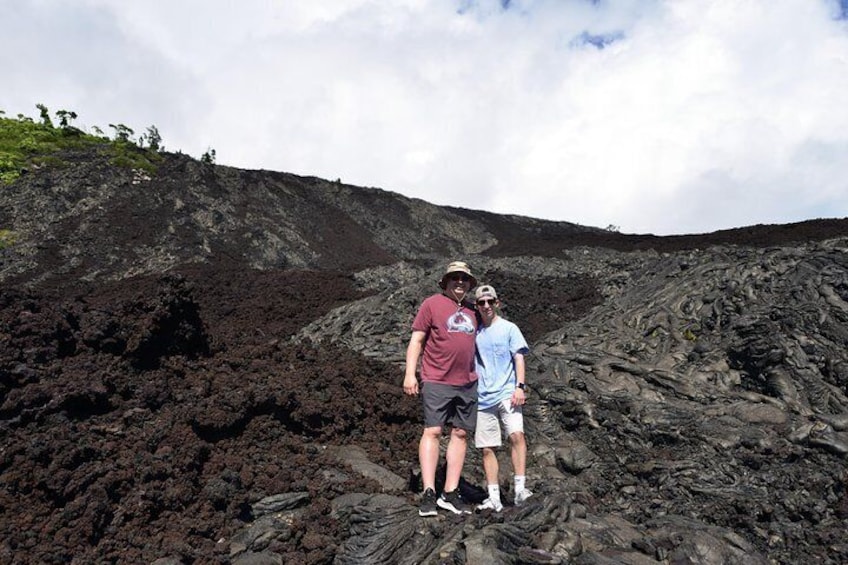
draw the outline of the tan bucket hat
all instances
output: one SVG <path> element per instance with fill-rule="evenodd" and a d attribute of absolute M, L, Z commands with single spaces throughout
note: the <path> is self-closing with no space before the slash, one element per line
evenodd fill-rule
<path fill-rule="evenodd" d="M 443 276 L 438 284 L 440 288 L 445 289 L 448 277 L 454 273 L 462 273 L 466 275 L 470 278 L 470 285 L 469 290 L 477 285 L 477 280 L 473 275 L 469 266 L 467 263 L 460 261 L 453 261 L 448 266 Z"/>

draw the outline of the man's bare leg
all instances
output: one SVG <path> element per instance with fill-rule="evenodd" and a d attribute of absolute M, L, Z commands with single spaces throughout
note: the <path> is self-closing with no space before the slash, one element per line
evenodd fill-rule
<path fill-rule="evenodd" d="M 462 471 L 467 447 L 467 434 L 465 430 L 457 428 L 453 428 L 451 432 L 451 436 L 448 444 L 446 456 L 447 462 L 446 478 L 444 492 L 451 492 L 457 489 Z"/>
<path fill-rule="evenodd" d="M 526 454 L 526 444 L 525 435 L 520 432 L 516 432 L 510 435 L 512 461 L 515 474 L 514 476 L 515 496 L 514 500 L 516 505 L 521 504 L 534 494 L 525 486 Z"/>
<path fill-rule="evenodd" d="M 510 435 L 511 447 L 511 456 L 514 473 L 515 475 L 524 476 L 526 469 L 526 442 L 524 433 L 520 432 L 516 432 Z"/>
<path fill-rule="evenodd" d="M 499 471 L 499 464 L 494 449 L 486 447 L 488 448 L 483 448 L 482 459 L 487 485 L 498 485 L 499 483 L 498 475 Z"/>
<path fill-rule="evenodd" d="M 435 490 L 435 476 L 439 458 L 439 446 L 442 430 L 439 425 L 434 427 L 426 427 L 423 432 L 419 445 L 419 461 L 421 469 L 421 474 L 424 491 L 429 488 Z"/>

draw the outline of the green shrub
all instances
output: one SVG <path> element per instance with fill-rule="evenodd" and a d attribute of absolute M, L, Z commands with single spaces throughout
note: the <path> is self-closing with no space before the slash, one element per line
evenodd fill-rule
<path fill-rule="evenodd" d="M 156 163 L 161 160 L 161 155 L 155 152 L 140 147 L 130 142 L 126 142 L 116 141 L 111 144 L 109 148 L 111 155 L 110 163 L 116 166 L 133 169 L 142 169 L 149 173 L 155 172 L 156 168 Z"/>
<path fill-rule="evenodd" d="M 201 162 L 205 164 L 214 164 L 216 160 L 216 152 L 214 148 L 210 148 L 205 152 L 204 152 L 200 159 Z"/>

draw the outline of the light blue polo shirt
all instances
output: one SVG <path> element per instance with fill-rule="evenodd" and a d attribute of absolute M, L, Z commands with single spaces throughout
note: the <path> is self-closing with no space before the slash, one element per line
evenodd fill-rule
<path fill-rule="evenodd" d="M 488 328 L 481 323 L 476 334 L 476 345 L 475 364 L 478 377 L 478 408 L 483 409 L 490 408 L 511 397 L 516 387 L 516 376 L 514 358 L 515 353 L 528 354 L 529 348 L 526 341 L 517 325 L 499 316 Z"/>

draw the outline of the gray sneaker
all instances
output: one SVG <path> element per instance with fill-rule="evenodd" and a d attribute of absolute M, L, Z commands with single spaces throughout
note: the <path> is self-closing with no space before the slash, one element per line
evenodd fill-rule
<path fill-rule="evenodd" d="M 456 514 L 470 514 L 472 513 L 467 504 L 463 502 L 458 492 L 455 490 L 451 492 L 443 492 L 441 496 L 436 501 L 436 505 L 442 508 L 450 511 Z"/>
<path fill-rule="evenodd" d="M 433 489 L 428 488 L 424 492 L 422 496 L 419 508 L 419 516 L 426 517 L 433 516 L 437 516 L 438 514 L 436 503 L 436 495 Z"/>

